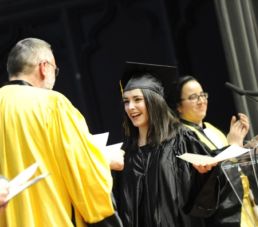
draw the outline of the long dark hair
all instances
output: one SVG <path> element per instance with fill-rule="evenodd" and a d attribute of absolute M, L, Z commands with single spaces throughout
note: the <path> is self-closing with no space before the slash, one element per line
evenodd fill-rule
<path fill-rule="evenodd" d="M 167 104 L 163 96 L 149 89 L 141 89 L 143 95 L 147 110 L 149 118 L 149 127 L 147 135 L 147 143 L 154 146 L 159 144 L 166 140 L 168 140 L 174 137 L 179 126 L 179 120 L 175 116 L 172 111 Z M 138 146 L 137 145 L 139 134 L 138 128 L 134 126 L 129 118 L 125 112 L 123 127 L 124 125 L 125 136 L 130 139 L 134 146 Z M 155 84 L 155 86 L 163 86 L 155 78 L 151 78 Z M 147 78 L 150 79 L 150 77 Z"/>

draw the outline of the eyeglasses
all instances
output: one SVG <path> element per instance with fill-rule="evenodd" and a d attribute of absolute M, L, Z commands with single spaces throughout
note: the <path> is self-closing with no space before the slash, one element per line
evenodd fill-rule
<path fill-rule="evenodd" d="M 53 67 L 54 67 L 55 72 L 55 76 L 56 78 L 59 74 L 59 67 L 58 67 L 55 65 L 51 63 L 47 60 L 42 60 L 44 61 L 40 61 L 39 64 L 46 63 L 52 66 Z"/>
<path fill-rule="evenodd" d="M 47 63 L 53 67 L 54 67 L 55 72 L 55 76 L 56 78 L 59 74 L 59 67 L 57 67 L 57 66 L 53 64 L 48 61 L 46 61 Z"/>
<path fill-rule="evenodd" d="M 204 92 L 198 95 L 199 94 L 193 94 L 189 96 L 189 97 L 185 99 L 181 99 L 181 101 L 189 100 L 194 102 L 198 102 L 200 99 L 201 98 L 205 100 L 209 99 L 208 98 L 208 93 L 206 92 Z"/>

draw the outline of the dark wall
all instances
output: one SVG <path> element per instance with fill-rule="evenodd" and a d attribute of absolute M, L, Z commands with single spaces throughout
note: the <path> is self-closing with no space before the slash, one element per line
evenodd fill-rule
<path fill-rule="evenodd" d="M 178 13 L 177 18 L 175 18 L 173 28 L 174 33 L 176 50 L 180 74 L 188 74 L 193 75 L 200 81 L 204 88 L 209 94 L 209 106 L 206 120 L 212 123 L 223 130 L 224 132 L 228 132 L 231 116 L 236 113 L 232 94 L 224 85 L 226 81 L 229 81 L 229 75 L 227 69 L 226 61 L 219 29 L 216 16 L 215 7 L 212 1 L 198 0 L 194 1 L 188 0 L 181 1 L 183 2 L 177 1 Z"/>
<path fill-rule="evenodd" d="M 7 79 L 5 68 L 7 54 L 11 47 L 19 40 L 26 37 L 37 37 L 45 40 L 52 44 L 58 65 L 61 69 L 55 88 L 66 95 L 72 102 L 86 117 L 90 130 L 94 133 L 110 131 L 111 135 L 110 142 L 117 142 L 122 138 L 121 133 L 122 106 L 120 96 L 119 80 L 123 70 L 125 60 L 162 64 L 178 65 L 181 73 L 190 73 L 195 75 L 202 83 L 211 96 L 208 115 L 207 119 L 226 130 L 233 107 L 231 94 L 225 90 L 223 85 L 228 79 L 223 50 L 221 42 L 212 1 L 184 0 L 171 1 L 139 0 L 75 0 L 60 1 L 56 0 L 44 1 L 21 0 L 16 2 L 2 1 L 0 3 L 0 24 L 1 28 L 0 41 L 0 80 L 3 81 Z"/>

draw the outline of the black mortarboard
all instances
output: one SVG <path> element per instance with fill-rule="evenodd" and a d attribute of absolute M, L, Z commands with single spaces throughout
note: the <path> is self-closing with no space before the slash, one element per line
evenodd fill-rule
<path fill-rule="evenodd" d="M 142 79 L 134 80 L 130 80 L 130 79 L 134 78 L 138 78 L 146 74 L 149 74 L 159 81 L 162 85 L 164 89 L 164 93 L 165 97 L 168 96 L 172 87 L 173 82 L 176 80 L 177 76 L 177 70 L 175 66 L 164 65 L 150 64 L 146 63 L 130 62 L 126 62 L 125 64 L 125 68 L 123 76 L 120 82 L 121 90 L 122 92 L 139 88 L 140 89 L 149 89 L 159 94 L 164 95 L 156 88 L 151 80 Z M 129 80 L 130 82 L 128 85 Z"/>

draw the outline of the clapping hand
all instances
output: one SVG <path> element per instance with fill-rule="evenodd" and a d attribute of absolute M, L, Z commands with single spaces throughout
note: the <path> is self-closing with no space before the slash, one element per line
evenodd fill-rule
<path fill-rule="evenodd" d="M 248 118 L 245 114 L 239 113 L 238 115 L 239 119 L 235 116 L 232 117 L 230 125 L 230 130 L 227 136 L 228 143 L 231 145 L 234 144 L 239 146 L 243 146 L 243 143 L 244 139 L 248 132 L 250 127 Z"/>

